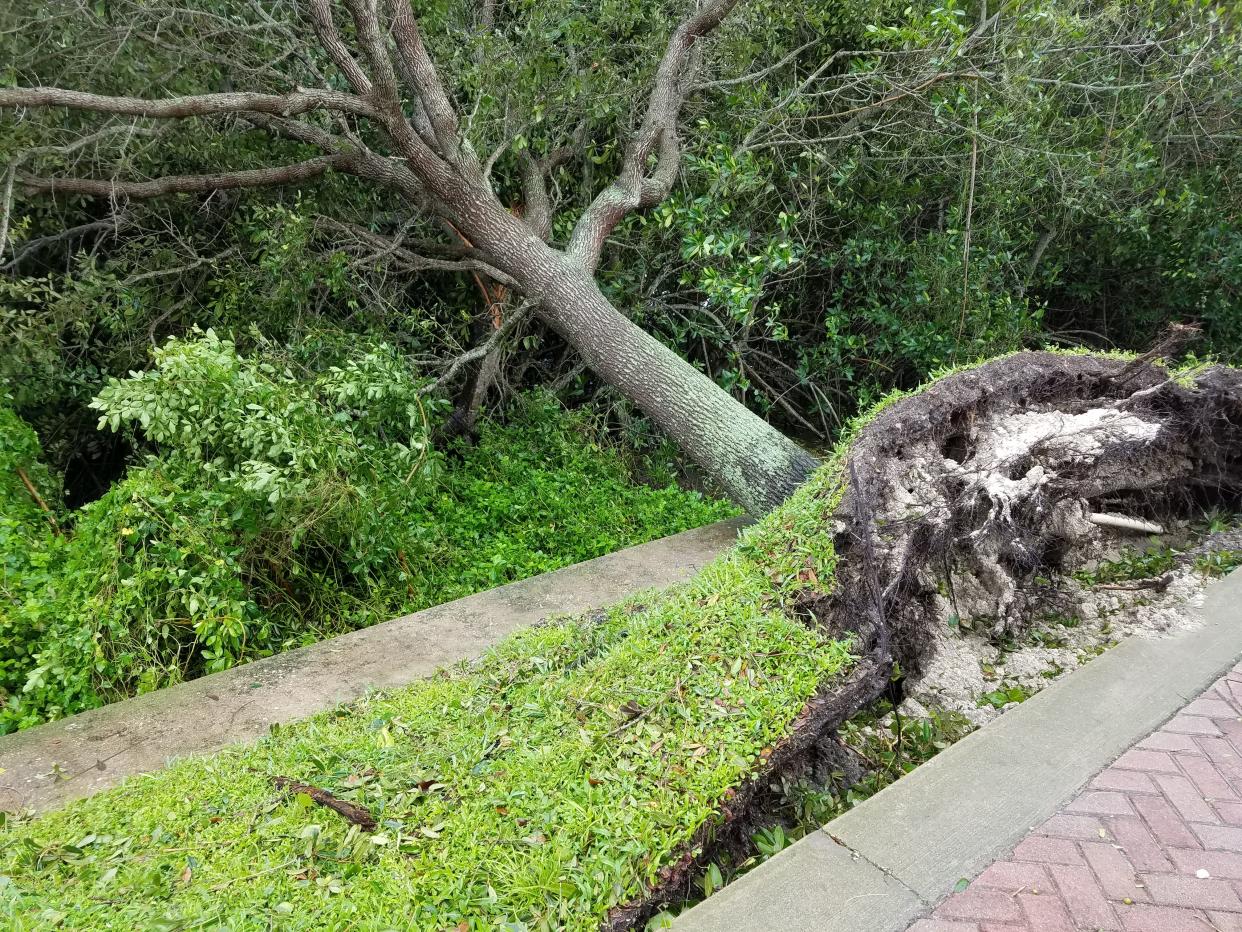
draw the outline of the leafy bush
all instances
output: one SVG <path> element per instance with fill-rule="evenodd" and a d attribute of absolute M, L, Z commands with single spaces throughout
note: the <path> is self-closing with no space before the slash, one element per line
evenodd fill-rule
<path fill-rule="evenodd" d="M 21 727 L 216 670 L 725 516 L 733 509 L 677 488 L 636 486 L 617 453 L 603 444 L 582 415 L 570 415 L 545 396 L 529 397 L 510 425 L 487 424 L 477 446 L 431 449 L 418 379 L 399 355 L 383 344 L 359 348 L 316 374 L 271 354 L 242 356 L 233 342 L 209 331 L 159 347 L 150 370 L 110 382 L 95 401 L 102 427 L 130 432 L 156 449 L 102 497 L 74 513 L 72 534 L 60 539 L 24 488 L 0 488 L 19 505 L 0 526 L 7 589 L 0 611 L 0 686 L 8 696 L 0 728 Z M 39 453 L 33 433 L 6 410 L 3 456 L 34 464 Z"/>
<path fill-rule="evenodd" d="M 22 688 L 40 634 L 37 610 L 33 610 L 32 600 L 51 580 L 49 564 L 59 542 L 54 532 L 55 514 L 49 518 L 35 497 L 36 493 L 50 509 L 57 504 L 59 496 L 53 477 L 40 461 L 40 447 L 33 430 L 23 422 L 4 404 L 0 402 L 0 607 L 0 689 L 7 693 Z"/>

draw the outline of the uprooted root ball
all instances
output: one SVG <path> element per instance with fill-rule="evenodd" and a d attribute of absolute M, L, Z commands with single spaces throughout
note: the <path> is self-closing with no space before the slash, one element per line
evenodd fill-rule
<path fill-rule="evenodd" d="M 1022 632 L 1046 603 L 1050 580 L 1099 550 L 1117 532 L 1099 525 L 1100 516 L 1118 513 L 1159 525 L 1208 502 L 1233 501 L 1242 493 L 1242 371 L 1216 366 L 1180 377 L 1154 366 L 1092 356 L 1024 352 L 944 379 L 886 409 L 860 431 L 845 465 L 848 489 L 839 512 L 837 591 L 820 611 L 869 617 L 891 633 L 895 651 L 908 669 L 916 669 L 927 651 L 933 621 L 943 617 L 943 601 L 998 639 Z"/>
<path fill-rule="evenodd" d="M 830 466 L 840 474 L 818 490 L 836 558 L 834 580 L 820 591 L 811 572 L 793 607 L 834 632 L 853 631 L 860 658 L 849 679 L 824 685 L 770 757 L 766 770 L 736 792 L 711 830 L 700 834 L 700 855 L 687 856 L 664 873 L 664 882 L 645 903 L 613 911 L 610 928 L 628 927 L 651 913 L 653 906 L 686 895 L 695 870 L 717 857 L 744 857 L 750 835 L 778 803 L 777 778 L 807 776 L 819 782 L 830 771 L 850 770 L 836 731 L 847 718 L 892 689 L 894 664 L 915 677 L 935 659 L 947 618 L 959 618 L 981 635 L 996 642 L 1018 638 L 1058 599 L 1075 597 L 1068 573 L 1117 544 L 1117 524 L 1162 525 L 1211 504 L 1236 503 L 1242 493 L 1242 372 L 1222 366 L 1176 374 L 1146 363 L 1096 356 L 1027 351 L 954 374 L 887 406 L 860 428 L 848 449 Z"/>

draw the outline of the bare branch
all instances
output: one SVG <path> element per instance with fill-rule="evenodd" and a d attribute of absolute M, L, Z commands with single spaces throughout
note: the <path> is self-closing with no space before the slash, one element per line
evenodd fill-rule
<path fill-rule="evenodd" d="M 349 235 L 343 245 L 355 250 L 364 245 L 372 251 L 363 256 L 362 263 L 390 261 L 399 266 L 403 271 L 412 272 L 436 271 L 456 273 L 475 273 L 482 274 L 509 287 L 515 287 L 517 283 L 509 276 L 489 264 L 479 251 L 469 246 L 463 246 L 459 251 L 460 259 L 442 259 L 419 254 L 403 245 L 403 234 L 390 238 L 357 225 L 322 216 L 317 222 L 319 226 Z"/>
<path fill-rule="evenodd" d="M 369 64 L 374 87 L 371 98 L 380 114 L 385 128 L 400 152 L 420 174 L 420 178 L 434 173 L 444 165 L 434 132 L 421 101 L 416 101 L 413 126 L 402 111 L 396 72 L 380 24 L 376 0 L 344 0 L 354 21 L 362 53 Z"/>
<path fill-rule="evenodd" d="M 605 241 L 619 222 L 631 212 L 653 206 L 667 196 L 676 177 L 680 155 L 677 125 L 682 105 L 691 89 L 700 58 L 698 42 L 718 26 L 741 0 L 709 0 L 678 25 L 672 35 L 658 68 L 643 120 L 631 141 L 617 179 L 597 196 L 580 218 L 571 237 L 568 253 L 589 271 L 596 267 Z M 649 169 L 649 161 L 653 156 L 657 159 L 654 170 Z"/>
<path fill-rule="evenodd" d="M 4 255 L 8 242 L 8 235 L 11 219 L 14 187 L 21 166 L 32 157 L 45 154 L 71 154 L 109 135 L 122 132 L 132 135 L 156 135 L 155 131 L 131 125 L 108 125 L 63 146 L 39 146 L 19 152 L 8 164 L 0 194 L 0 259 Z M 4 268 L 15 266 L 23 257 L 30 254 L 29 249 L 23 249 Z"/>
<path fill-rule="evenodd" d="M 420 390 L 420 394 L 429 394 L 450 382 L 465 365 L 485 357 L 498 347 L 527 316 L 532 306 L 524 303 L 509 313 L 500 327 L 496 328 L 485 342 L 454 358 L 440 377 Z"/>
<path fill-rule="evenodd" d="M 395 71 L 380 27 L 375 0 L 345 0 L 345 4 L 352 17 L 362 52 L 368 63 L 374 85 L 372 99 L 387 116 L 400 109 L 400 99 Z"/>
<path fill-rule="evenodd" d="M 343 41 L 333 19 L 329 0 L 310 0 L 309 7 L 313 27 L 320 44 L 357 93 L 364 97 L 369 97 L 373 90 L 372 84 Z"/>
<path fill-rule="evenodd" d="M 359 140 L 343 138 L 320 127 L 302 121 L 269 116 L 262 114 L 246 114 L 246 120 L 255 126 L 277 135 L 318 147 L 327 154 L 339 157 L 334 169 L 398 190 L 413 204 L 425 210 L 428 203 L 427 194 L 419 179 L 401 160 L 388 158 L 372 150 Z"/>
<path fill-rule="evenodd" d="M 236 251 L 235 249 L 228 249 L 222 254 L 212 257 L 197 256 L 186 264 L 169 268 L 158 268 L 133 276 L 127 280 L 127 285 L 133 285 L 143 281 L 161 277 L 178 276 L 202 266 L 210 262 L 215 262 Z"/>
<path fill-rule="evenodd" d="M 3 186 L 0 190 L 0 258 L 2 258 L 7 247 L 14 185 L 17 172 L 17 162 L 13 160 L 8 167 L 4 176 Z"/>
<path fill-rule="evenodd" d="M 73 194 L 109 197 L 115 199 L 143 199 L 178 193 L 194 193 L 243 188 L 267 187 L 302 182 L 319 176 L 342 160 L 342 156 L 328 155 L 292 164 L 261 169 L 195 175 L 167 176 L 146 181 L 123 181 L 115 179 L 90 179 L 69 177 L 45 178 L 19 175 L 19 181 L 26 190 L 36 193 Z"/>
<path fill-rule="evenodd" d="M 723 88 L 743 84 L 750 84 L 778 70 L 795 59 L 805 51 L 823 42 L 823 37 L 818 36 L 793 50 L 776 62 L 757 71 L 727 79 L 723 79 L 699 83 L 694 89 L 697 91 Z"/>
<path fill-rule="evenodd" d="M 289 116 L 316 110 L 336 110 L 375 118 L 378 114 L 370 104 L 355 95 L 328 90 L 300 88 L 287 94 L 273 94 L 234 92 L 184 96 L 159 99 L 101 95 L 52 87 L 19 88 L 0 89 L 0 109 L 55 107 L 149 118 L 180 118 L 230 113 L 253 112 Z"/>
<path fill-rule="evenodd" d="M 1033 84 L 1081 90 L 1090 93 L 1121 93 L 1132 90 L 1148 88 L 1156 86 L 1160 83 L 1155 81 L 1118 85 L 1087 84 L 1064 80 L 1027 76 L 1022 79 Z"/>
<path fill-rule="evenodd" d="M 582 140 L 585 134 L 586 124 L 582 122 L 574 133 L 572 142 L 556 148 L 541 158 L 536 158 L 527 150 L 523 150 L 521 157 L 523 209 L 522 217 L 530 228 L 545 242 L 551 238 L 553 212 L 548 190 L 548 181 L 552 173 L 559 167 L 569 161 L 580 151 Z"/>
<path fill-rule="evenodd" d="M 484 161 L 482 172 L 485 183 L 490 187 L 490 181 L 492 173 L 496 164 L 521 133 L 525 132 L 530 124 L 524 124 L 520 129 L 506 134 Z"/>
<path fill-rule="evenodd" d="M 1016 293 L 1019 298 L 1024 297 L 1036 273 L 1045 253 L 1057 234 L 1057 228 L 1048 226 L 1040 235 L 1029 259 L 1024 277 L 1019 281 L 1016 287 Z"/>
<path fill-rule="evenodd" d="M 13 271 L 28 258 L 59 243 L 81 238 L 96 233 L 116 233 L 129 224 L 120 217 L 113 217 L 108 219 L 88 222 L 61 230 L 55 233 L 22 242 L 19 248 L 15 248 L 13 257 L 6 263 L 0 266 L 0 272 Z"/>

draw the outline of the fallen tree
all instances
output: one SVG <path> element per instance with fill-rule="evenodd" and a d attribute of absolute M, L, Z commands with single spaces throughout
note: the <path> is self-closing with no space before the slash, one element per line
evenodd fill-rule
<path fill-rule="evenodd" d="M 522 131 L 510 132 L 488 157 L 481 157 L 470 137 L 474 115 L 492 87 L 475 94 L 474 111 L 459 106 L 452 80 L 433 59 L 422 20 L 407 1 L 343 0 L 344 16 L 330 0 L 312 0 L 292 23 L 276 23 L 268 13 L 252 26 L 279 39 L 284 70 L 264 65 L 225 77 L 253 90 L 152 97 L 93 93 L 54 86 L 0 87 L 0 112 L 42 111 L 54 108 L 112 118 L 159 121 L 223 119 L 225 135 L 258 130 L 318 152 L 315 157 L 258 168 L 138 179 L 37 176 L 17 170 L 39 147 L 16 157 L 8 168 L 0 197 L 0 250 L 3 254 L 15 184 L 29 195 L 89 196 L 116 203 L 169 196 L 307 184 L 336 172 L 354 177 L 426 222 L 453 231 L 452 242 L 434 247 L 450 259 L 418 254 L 399 236 L 391 240 L 361 229 L 357 235 L 380 255 L 401 257 L 408 271 L 464 271 L 515 291 L 575 350 L 597 375 L 644 411 L 730 498 L 754 515 L 762 515 L 785 499 L 818 466 L 816 459 L 626 315 L 601 290 L 595 276 L 608 240 L 629 217 L 657 206 L 671 194 L 680 170 L 682 110 L 699 77 L 706 43 L 740 0 L 712 0 L 689 8 L 672 30 L 652 76 L 650 91 L 626 141 L 618 173 L 575 218 L 563 248 L 552 243 L 557 216 L 550 191 L 556 169 L 589 153 L 581 133 L 540 158 L 526 150 Z M 510 149 L 520 152 L 520 212 L 497 196 L 493 170 Z M 106 126 L 54 151 L 62 155 L 107 136 Z M 139 23 L 151 15 L 143 3 L 113 15 Z M 69 17 L 89 15 L 70 1 Z M 478 358 L 494 349 L 485 343 Z"/>
<path fill-rule="evenodd" d="M 1210 502 L 1236 503 L 1242 494 L 1242 372 L 1220 366 L 1175 373 L 1143 360 L 1023 352 L 942 378 L 917 393 L 887 401 L 859 424 L 809 483 L 692 583 L 646 603 L 536 628 L 505 643 L 476 666 L 285 729 L 258 746 L 191 761 L 16 828 L 0 840 L 0 861 L 15 893 L 1 907 L 22 918 L 53 907 L 71 928 L 133 927 L 160 915 L 184 921 L 212 916 L 249 929 L 279 908 L 292 928 L 335 928 L 360 915 L 406 917 L 413 928 L 471 927 L 504 921 L 569 928 L 634 928 L 664 902 L 679 898 L 703 862 L 740 843 L 769 803 L 773 778 L 839 766 L 841 723 L 891 687 L 895 662 L 907 673 L 925 663 L 948 606 L 1000 635 L 1020 632 L 1063 573 L 1110 533 L 1089 517 L 1103 512 L 1161 524 Z M 272 794 L 276 774 L 368 810 L 380 829 L 369 837 L 317 807 Z M 193 878 L 168 884 L 180 864 L 165 852 L 191 852 Z"/>

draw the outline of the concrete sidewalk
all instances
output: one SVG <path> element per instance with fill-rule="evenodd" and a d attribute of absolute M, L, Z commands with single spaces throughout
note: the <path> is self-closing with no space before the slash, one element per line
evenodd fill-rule
<path fill-rule="evenodd" d="M 1204 932 L 1242 929 L 1242 666 L 1238 666 L 1102 772 L 1056 814 L 1024 838 L 1011 853 L 987 867 L 965 890 L 954 894 L 911 927 L 911 932 L 980 932 L 985 929 L 1012 932 L 1093 932 L 1097 930 L 1160 930 L 1164 932 Z"/>
<path fill-rule="evenodd" d="M 537 623 L 550 615 L 576 613 L 611 604 L 637 592 L 684 581 L 734 543 L 747 519 L 734 519 L 678 534 L 508 585 L 166 689 L 0 738 L 0 811 L 44 810 L 113 786 L 125 777 L 162 768 L 169 758 L 210 751 L 266 735 L 272 725 L 306 717 L 376 689 L 404 686 L 454 662 L 476 657 L 511 632 Z"/>
<path fill-rule="evenodd" d="M 1188 886 L 1198 871 L 1230 871 L 1220 853 L 1242 852 L 1242 829 L 1227 820 L 1242 817 L 1242 806 L 1224 806 L 1234 795 L 1242 801 L 1242 763 L 1225 758 L 1242 747 L 1194 740 L 1195 751 L 1178 734 L 1242 741 L 1242 726 L 1228 677 L 1242 655 L 1242 570 L 1208 589 L 1201 626 L 1163 639 L 1133 637 L 954 746 L 680 917 L 678 930 L 816 930 L 820 932 L 900 932 L 941 904 L 961 882 L 982 875 L 966 892 L 948 900 L 918 932 L 1018 932 L 1025 929 L 1180 929 L 1166 908 L 1186 907 L 1197 932 L 1242 928 L 1242 924 L 1203 924 L 1211 897 L 1223 923 L 1239 888 Z M 1206 852 L 1202 858 L 1167 853 L 1168 871 L 1156 860 L 1145 862 L 1156 887 L 1106 902 L 1110 915 L 1088 898 L 1087 874 L 1075 869 L 1090 863 L 1076 833 L 1094 830 L 1092 857 L 1113 868 L 1111 892 L 1121 891 L 1123 870 L 1111 852 L 1137 857 L 1118 847 L 1145 825 L 1150 833 L 1168 830 L 1167 845 Z M 1170 766 L 1153 746 L 1129 751 L 1143 740 L 1186 748 L 1154 795 L 1123 801 L 1120 789 L 1091 788 L 1078 801 L 1075 796 L 1098 774 L 1106 782 L 1145 788 L 1136 760 L 1157 768 Z M 1114 806 L 1119 821 L 1096 827 L 1084 807 Z M 1038 895 L 1024 887 L 1045 876 L 1057 878 Z M 1103 884 L 1102 867 L 1091 864 L 1095 883 Z M 1204 760 L 1227 782 L 1214 781 Z M 1197 705 L 1187 703 L 1207 690 L 1209 694 Z M 1222 687 L 1232 698 L 1209 693 Z M 1205 786 L 1221 796 L 1206 799 Z M 1176 832 L 1172 816 L 1184 823 Z"/>

